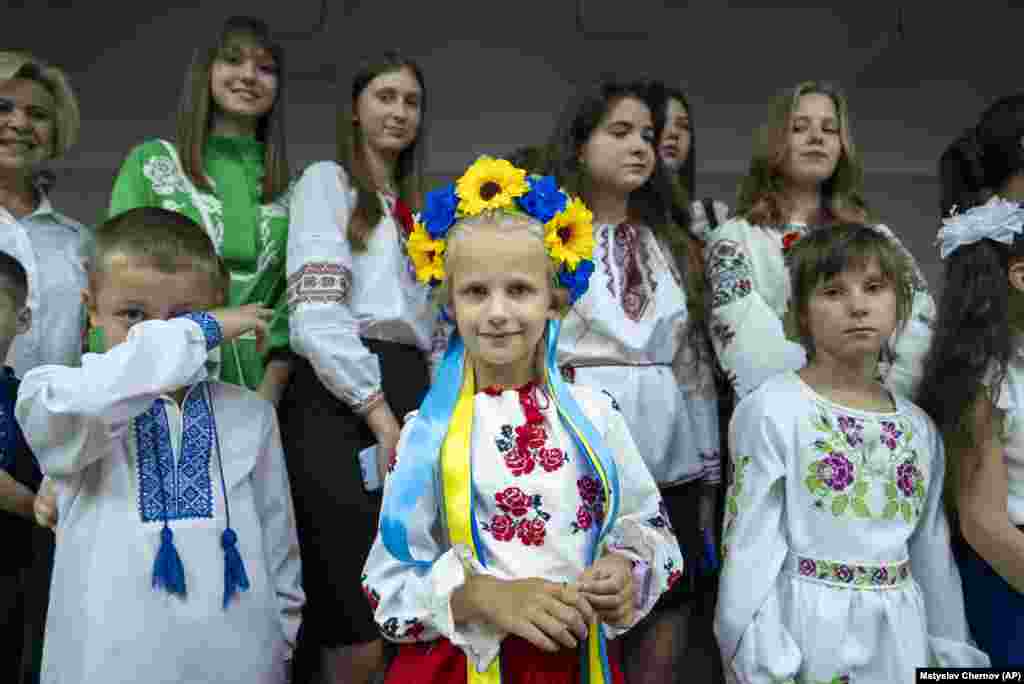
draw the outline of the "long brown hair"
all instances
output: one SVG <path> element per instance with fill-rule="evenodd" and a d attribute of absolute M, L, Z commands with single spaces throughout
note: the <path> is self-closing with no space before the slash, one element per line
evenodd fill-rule
<path fill-rule="evenodd" d="M 277 67 L 277 94 L 271 110 L 261 118 L 257 126 L 256 138 L 264 143 L 264 177 L 262 183 L 262 202 L 270 202 L 286 190 L 290 177 L 285 144 L 284 101 L 286 73 L 283 48 L 273 40 L 268 24 L 253 17 L 236 16 L 228 18 L 208 43 L 196 48 L 186 75 L 177 115 L 176 145 L 185 171 L 196 186 L 207 191 L 212 190 L 204 170 L 204 148 L 214 115 L 211 99 L 211 70 L 213 62 L 232 41 L 242 37 L 253 40 L 272 55 Z"/>
<path fill-rule="evenodd" d="M 413 210 L 419 209 L 422 201 L 424 156 L 422 141 L 425 137 L 426 109 L 426 87 L 422 71 L 417 63 L 395 51 L 389 51 L 360 65 L 351 82 L 350 97 L 344 99 L 339 109 L 337 130 L 338 162 L 345 170 L 357 194 L 356 206 L 348 226 L 347 238 L 354 252 L 365 251 L 369 239 L 382 217 L 383 210 L 364 159 L 362 131 L 354 120 L 357 99 L 372 80 L 381 75 L 407 68 L 413 73 L 422 91 L 420 102 L 420 120 L 415 140 L 398 155 L 395 171 L 395 178 L 399 199 Z"/>
<path fill-rule="evenodd" d="M 863 197 L 863 168 L 852 139 L 847 99 L 838 86 L 826 82 L 806 81 L 779 93 L 771 102 L 769 120 L 757 131 L 750 169 L 739 186 L 736 214 L 745 218 L 753 225 L 766 226 L 784 224 L 788 213 L 787 189 L 784 165 L 788 150 L 788 139 L 793 116 L 803 95 L 819 94 L 831 98 L 837 112 L 841 147 L 840 155 L 834 174 L 821 186 L 822 212 L 821 223 L 836 221 L 851 222 L 865 222 L 869 220 L 868 210 Z"/>

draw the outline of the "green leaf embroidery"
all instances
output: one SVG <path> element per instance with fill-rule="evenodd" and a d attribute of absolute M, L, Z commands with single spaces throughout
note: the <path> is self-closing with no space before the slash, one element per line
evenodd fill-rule
<path fill-rule="evenodd" d="M 885 486 L 885 491 L 888 499 L 898 499 L 899 493 L 896 485 L 891 482 L 887 482 Z"/>
<path fill-rule="evenodd" d="M 842 515 L 848 504 L 849 500 L 846 495 L 840 495 L 833 500 L 832 507 L 832 514 L 838 517 Z"/>
<path fill-rule="evenodd" d="M 900 507 L 898 501 L 890 501 L 886 506 L 883 512 L 883 518 L 892 520 L 891 519 L 895 518 L 899 511 Z"/>
<path fill-rule="evenodd" d="M 853 490 L 855 495 L 862 498 L 867 494 L 869 487 L 868 483 L 862 480 L 857 482 L 854 486 Z"/>
<path fill-rule="evenodd" d="M 901 505 L 900 509 L 903 516 L 906 522 L 911 523 L 913 519 L 913 513 L 912 508 L 909 502 L 904 501 Z"/>
<path fill-rule="evenodd" d="M 856 515 L 863 518 L 871 518 L 871 512 L 863 498 L 855 498 L 853 501 L 853 510 Z"/>
<path fill-rule="evenodd" d="M 738 515 L 738 506 L 735 496 L 730 496 L 728 500 L 728 510 L 733 516 Z"/>

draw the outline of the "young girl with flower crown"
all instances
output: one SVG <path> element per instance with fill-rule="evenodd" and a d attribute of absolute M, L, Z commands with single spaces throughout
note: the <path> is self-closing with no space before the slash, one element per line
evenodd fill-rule
<path fill-rule="evenodd" d="M 676 583 L 649 618 L 627 640 L 626 670 L 630 683 L 669 681 L 681 660 L 711 677 L 713 650 L 688 648 L 689 616 L 698 593 L 693 591 L 695 570 L 715 564 L 714 503 L 720 478 L 718 407 L 711 362 L 713 357 L 701 324 L 701 272 L 691 264 L 698 250 L 687 232 L 671 222 L 672 188 L 654 146 L 658 130 L 649 104 L 647 84 L 606 82 L 580 92 L 562 114 L 549 147 L 553 172 L 570 191 L 579 192 L 593 211 L 594 234 L 572 234 L 569 246 L 595 250 L 591 288 L 565 320 L 560 342 L 558 362 L 569 382 L 609 393 L 621 408 L 644 461 L 662 491 L 666 507 L 665 516 L 685 552 L 687 581 Z"/>
<path fill-rule="evenodd" d="M 958 573 L 953 561 L 942 497 L 944 473 L 943 441 L 934 424 L 919 407 L 885 387 L 877 378 L 877 358 L 884 342 L 907 321 L 913 295 L 906 273 L 911 267 L 901 250 L 882 234 L 862 224 L 840 224 L 808 233 L 791 251 L 792 333 L 804 343 L 810 361 L 798 371 L 781 372 L 739 401 L 729 428 L 735 475 L 729 490 L 723 545 L 723 566 L 715 626 L 729 681 L 751 684 L 787 682 L 813 684 L 911 682 L 918 667 L 984 667 L 989 659 L 970 643 Z"/>
<path fill-rule="evenodd" d="M 944 154 L 940 163 L 945 219 L 939 236 L 946 272 L 935 339 L 927 363 L 919 400 L 945 434 L 949 451 L 948 498 L 958 523 L 957 548 L 968 620 L 974 637 L 996 667 L 1024 666 L 1024 432 L 1021 421 L 1024 411 L 1024 171 L 1024 94 L 1000 99 L 985 112 L 978 125 L 959 138 Z"/>
<path fill-rule="evenodd" d="M 872 221 L 862 195 L 862 166 L 852 141 L 847 99 L 836 86 L 811 80 L 781 92 L 772 102 L 770 120 L 759 130 L 749 172 L 741 183 L 734 218 L 706 232 L 705 268 L 710 294 L 709 332 L 719 363 L 730 379 L 738 399 L 776 373 L 800 369 L 807 357 L 798 341 L 787 339 L 782 326 L 789 304 L 788 280 L 784 254 L 813 227 L 844 221 Z M 898 337 L 886 343 L 879 370 L 890 388 L 910 398 L 921 377 L 923 360 L 931 337 L 930 325 L 935 306 L 916 263 L 910 273 L 914 296 L 907 324 Z M 900 243 L 886 226 L 878 224 L 873 227 Z"/>
<path fill-rule="evenodd" d="M 408 245 L 420 279 L 433 285 L 456 328 L 419 413 L 411 413 L 401 433 L 396 467 L 387 479 L 378 536 L 366 564 L 364 588 L 383 634 L 402 645 L 388 672 L 387 682 L 622 683 L 621 669 L 605 643 L 633 626 L 648 611 L 683 566 L 679 547 L 665 523 L 658 489 L 644 465 L 622 415 L 607 394 L 563 382 L 555 361 L 561 318 L 587 288 L 592 268 L 591 251 L 572 240 L 591 231 L 587 207 L 558 188 L 552 177 L 529 176 L 505 160 L 480 157 L 456 183 L 430 193 Z"/>

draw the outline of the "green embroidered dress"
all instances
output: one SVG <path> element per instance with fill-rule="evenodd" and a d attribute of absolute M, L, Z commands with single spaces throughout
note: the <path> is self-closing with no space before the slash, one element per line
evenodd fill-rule
<path fill-rule="evenodd" d="M 110 217 L 139 206 L 154 206 L 182 213 L 204 226 L 231 273 L 229 306 L 259 303 L 276 311 L 271 327 L 269 352 L 288 350 L 289 340 L 286 299 L 285 259 L 288 227 L 288 191 L 266 205 L 261 201 L 264 145 L 251 137 L 224 137 L 210 135 L 204 151 L 205 171 L 211 182 L 212 192 L 198 189 L 185 173 L 173 142 L 156 139 L 147 141 L 132 150 L 122 166 L 114 185 L 109 208 Z M 249 334 L 221 347 L 220 379 L 255 389 L 263 378 L 266 357 L 257 351 L 255 335 Z"/>

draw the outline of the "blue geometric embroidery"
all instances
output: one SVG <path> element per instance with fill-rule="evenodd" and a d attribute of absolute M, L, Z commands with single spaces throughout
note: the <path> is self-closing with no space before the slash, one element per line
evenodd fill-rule
<path fill-rule="evenodd" d="M 222 332 L 219 322 L 212 316 L 205 312 L 191 312 L 182 316 L 191 320 L 200 326 L 205 337 L 208 350 L 212 350 L 220 345 L 223 339 Z"/>
<path fill-rule="evenodd" d="M 155 400 L 151 408 L 135 419 L 140 515 L 143 522 L 162 522 L 166 511 L 166 519 L 213 518 L 213 499 L 210 465 L 212 438 L 210 409 L 203 393 L 198 391 L 187 394 L 184 407 L 180 457 L 175 464 L 167 415 L 162 400 Z"/>

